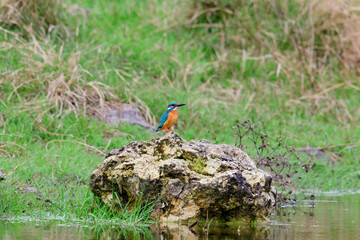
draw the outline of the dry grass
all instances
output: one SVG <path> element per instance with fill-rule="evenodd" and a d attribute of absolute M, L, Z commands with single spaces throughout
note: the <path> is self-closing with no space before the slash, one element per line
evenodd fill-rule
<path fill-rule="evenodd" d="M 183 59 L 176 59 L 175 55 L 172 60 L 177 63 L 178 69 L 173 76 L 167 68 L 158 79 L 159 83 L 165 82 L 168 89 L 176 90 L 182 87 L 189 94 L 188 104 L 190 111 L 195 106 L 204 106 L 205 111 L 215 113 L 217 109 L 230 108 L 243 102 L 245 110 L 254 111 L 261 116 L 269 105 L 261 104 L 267 102 L 271 94 L 278 100 L 279 111 L 297 111 L 301 109 L 311 116 L 333 116 L 344 124 L 354 123 L 360 115 L 359 111 L 346 104 L 346 100 L 334 94 L 335 90 L 349 88 L 359 91 L 358 82 L 348 79 L 349 74 L 358 67 L 357 39 L 360 23 L 355 2 L 323 1 L 317 0 L 296 2 L 297 13 L 289 12 L 289 7 L 294 1 L 279 2 L 268 0 L 262 1 L 222 0 L 202 0 L 200 1 L 185 1 L 184 7 L 175 9 L 169 13 L 168 19 L 151 19 L 152 23 L 159 27 L 160 32 L 166 25 L 170 28 L 181 25 L 195 30 L 204 30 L 199 38 L 213 49 L 212 64 L 216 74 L 195 87 L 191 79 L 195 73 L 208 71 L 196 61 L 184 63 Z M 14 48 L 20 53 L 23 67 L 19 69 L 12 69 L 1 74 L 0 85 L 11 81 L 12 93 L 6 97 L 10 100 L 22 99 L 25 104 L 23 109 L 32 109 L 43 114 L 40 109 L 55 109 L 58 117 L 73 112 L 78 115 L 105 104 L 108 99 L 116 99 L 109 87 L 97 80 L 89 82 L 88 79 L 94 79 L 93 75 L 79 64 L 82 53 L 75 50 L 70 56 L 64 57 L 61 49 L 56 49 L 45 40 L 26 28 L 26 40 L 12 30 L 2 28 L 3 32 L 13 35 L 14 41 L 0 43 L 0 48 Z M 124 101 L 136 103 L 149 123 L 156 124 L 154 116 L 146 104 L 137 97 L 135 88 L 144 88 L 145 81 L 139 80 L 140 76 L 124 69 L 106 69 L 105 72 L 115 72 L 118 77 L 125 96 L 120 96 Z M 33 0 L 19 4 L 22 1 L 3 1 L 2 19 L 21 19 L 20 15 L 24 4 L 37 4 L 42 2 Z M 244 81 L 247 62 L 253 62 L 262 67 L 270 62 L 276 64 L 276 68 L 270 70 L 265 67 L 259 71 L 266 72 L 266 76 L 261 81 L 251 78 Z M 46 29 L 51 25 L 46 25 L 48 12 L 36 10 L 44 15 L 38 19 L 41 29 Z M 21 93 L 25 89 L 43 89 L 24 98 Z M 58 1 L 52 1 L 54 5 L 53 15 L 57 16 L 60 6 Z M 229 77 L 233 87 L 224 86 L 220 81 Z M 20 9 L 18 15 L 11 13 L 5 3 L 15 9 Z M 190 118 L 194 120 L 203 112 L 194 112 Z M 334 70 L 339 71 L 341 79 L 333 74 Z M 276 75 L 276 81 L 268 80 L 272 75 Z M 59 18 L 53 24 L 61 25 Z M 38 97 L 43 94 L 46 99 Z M 237 66 L 241 62 L 241 69 Z M 25 25 L 21 23 L 15 26 Z"/>
<path fill-rule="evenodd" d="M 146 104 L 129 91 L 127 91 L 130 87 L 126 81 L 122 81 L 127 95 L 120 100 L 113 92 L 111 88 L 93 76 L 105 77 L 107 73 L 115 71 L 121 80 L 124 80 L 123 74 L 129 75 L 123 70 L 105 69 L 105 74 L 86 70 L 79 63 L 83 53 L 77 49 L 70 53 L 64 54 L 64 48 L 52 44 L 49 36 L 55 29 L 62 42 L 65 33 L 67 37 L 71 36 L 64 22 L 66 12 L 63 3 L 57 0 L 44 1 L 40 0 L 25 1 L 21 0 L 6 0 L 1 2 L 0 11 L 0 32 L 4 35 L 6 40 L 0 42 L 0 50 L 11 52 L 18 55 L 19 67 L 15 69 L 11 66 L 0 74 L 0 87 L 13 89 L 6 96 L 6 101 L 18 102 L 18 111 L 30 113 L 35 119 L 34 125 L 44 133 L 54 136 L 64 135 L 54 131 L 49 131 L 43 120 L 47 116 L 52 115 L 56 118 L 62 118 L 71 113 L 77 116 L 82 115 L 88 116 L 95 112 L 102 112 L 107 103 L 112 101 L 133 103 L 139 108 L 146 120 L 150 123 L 155 124 L 155 118 Z M 69 15 L 74 8 L 68 6 Z M 61 129 L 61 124 L 54 129 Z M 130 76 L 135 80 L 137 76 Z"/>
<path fill-rule="evenodd" d="M 73 112 L 77 118 L 79 115 L 88 116 L 93 115 L 94 112 L 100 115 L 111 102 L 127 102 L 137 106 L 147 122 L 155 126 L 156 122 L 154 115 L 146 104 L 132 93 L 130 84 L 123 80 L 123 88 L 126 95 L 121 98 L 115 95 L 113 91 L 110 87 L 94 77 L 93 73 L 100 78 L 105 78 L 109 72 L 116 72 L 120 79 L 124 80 L 123 75 L 125 74 L 134 81 L 135 86 L 137 81 L 138 77 L 133 74 L 129 74 L 121 69 L 106 69 L 104 73 L 91 72 L 83 68 L 79 63 L 83 53 L 79 50 L 66 55 L 63 52 L 63 48 L 57 49 L 45 38 L 40 37 L 28 32 L 29 39 L 23 38 L 23 35 L 5 29 L 0 27 L 0 31 L 7 36 L 7 41 L 0 42 L 0 50 L 10 50 L 18 55 L 20 68 L 16 69 L 9 69 L 0 74 L 0 87 L 4 87 L 12 89 L 6 97 L 6 102 L 17 102 L 19 113 L 26 112 L 35 118 L 34 126 L 47 135 L 56 136 L 66 136 L 57 132 L 61 127 L 61 122 L 55 127 L 56 131 L 50 131 L 48 126 L 42 122 L 45 117 L 51 115 L 57 118 L 61 119 Z"/>
<path fill-rule="evenodd" d="M 19 64 L 21 67 L 17 69 L 9 69 L 1 73 L 0 86 L 7 86 L 12 89 L 6 100 L 19 102 L 19 109 L 22 111 L 34 112 L 38 113 L 38 122 L 40 122 L 43 115 L 49 112 L 56 112 L 56 117 L 60 117 L 72 113 L 76 115 L 85 114 L 91 109 L 96 108 L 103 107 L 106 99 L 118 99 L 111 91 L 110 87 L 99 81 L 90 81 L 89 78 L 94 78 L 91 73 L 82 67 L 79 63 L 81 52 L 73 52 L 69 56 L 65 57 L 63 53 L 63 49 L 56 50 L 50 43 L 45 40 L 38 40 L 35 36 L 30 33 L 31 39 L 27 41 L 19 35 L 1 28 L 3 34 L 11 35 L 8 41 L 0 42 L 1 49 L 10 49 L 18 55 Z"/>
<path fill-rule="evenodd" d="M 15 157 L 16 155 L 20 155 L 21 153 L 26 151 L 27 149 L 24 147 L 16 143 L 12 142 L 0 142 L 0 156 Z"/>
<path fill-rule="evenodd" d="M 0 86 L 7 84 L 13 89 L 7 97 L 7 101 L 20 100 L 19 110 L 38 113 L 36 124 L 40 129 L 48 134 L 57 135 L 49 132 L 41 124 L 41 120 L 45 114 L 56 111 L 56 118 L 72 113 L 89 115 L 93 112 L 97 112 L 104 108 L 107 101 L 112 100 L 121 101 L 107 85 L 98 80 L 88 81 L 94 78 L 93 74 L 78 64 L 83 53 L 77 49 L 65 57 L 63 47 L 57 50 L 48 37 L 53 30 L 60 34 L 60 39 L 64 40 L 64 34 L 68 37 L 72 36 L 64 23 L 68 13 L 75 16 L 79 9 L 76 5 L 65 6 L 60 0 L 31 0 L 27 1 L 21 0 L 3 0 L 0 7 L 0 30 L 10 41 L 0 42 L 0 49 L 6 51 L 10 50 L 18 53 L 22 68 L 10 70 L 1 73 Z M 144 102 L 129 93 L 125 97 L 129 100 L 121 100 L 134 103 L 142 112 L 148 122 L 155 123 L 154 116 Z M 106 73 L 114 71 L 121 77 L 124 71 L 106 69 Z M 20 92 L 27 91 L 25 95 Z"/>
<path fill-rule="evenodd" d="M 62 6 L 61 1 L 57 0 L 2 0 L 0 8 L 0 26 L 10 29 L 16 29 L 20 31 L 24 36 L 29 36 L 28 34 L 45 36 L 47 34 L 51 32 L 56 28 L 60 30 L 58 33 L 66 34 L 69 37 L 69 33 L 63 23 L 64 18 L 63 14 L 64 10 Z"/>
<path fill-rule="evenodd" d="M 323 46 L 322 53 L 324 60 L 332 55 L 338 55 L 343 65 L 349 70 L 354 68 L 359 72 L 360 54 L 360 1 L 355 1 L 349 0 L 345 1 L 335 0 L 328 1 L 322 0 L 309 1 L 309 17 L 311 17 L 313 23 L 312 27 L 314 32 L 313 34 L 320 38 Z"/>
<path fill-rule="evenodd" d="M 251 1 L 229 0 L 224 1 L 214 0 L 202 0 L 198 1 L 187 1 L 181 9 L 175 10 L 169 18 L 169 27 L 184 26 L 192 31 L 197 28 L 201 34 L 197 37 L 214 51 L 213 65 L 220 78 L 232 78 L 235 86 L 243 86 L 244 70 L 248 61 L 254 62 L 261 67 L 269 63 L 278 65 L 267 76 L 262 82 L 249 80 L 243 90 L 248 92 L 247 96 L 249 100 L 247 107 L 251 107 L 253 98 L 257 98 L 257 103 L 267 101 L 267 94 L 276 95 L 280 105 L 291 111 L 301 108 L 310 116 L 333 116 L 340 122 L 348 126 L 355 123 L 360 115 L 359 111 L 346 103 L 346 96 L 335 94 L 335 90 L 350 89 L 359 91 L 359 81 L 351 76 L 360 73 L 360 14 L 359 1 L 321 0 L 286 1 L 259 0 Z M 260 104 L 254 109 L 260 113 L 264 110 Z M 277 81 L 269 81 L 269 76 L 275 76 Z M 232 95 L 233 89 L 227 89 L 228 95 Z M 238 66 L 241 61 L 241 67 L 240 72 Z M 287 99 L 284 105 L 283 99 Z"/>
<path fill-rule="evenodd" d="M 256 47 L 252 52 L 258 54 L 265 51 L 270 52 L 277 61 L 285 66 L 290 57 L 307 65 L 301 72 L 315 74 L 323 67 L 333 64 L 333 58 L 338 59 L 346 69 L 357 68 L 359 71 L 360 51 L 360 14 L 359 1 L 321 0 L 304 0 L 299 2 L 291 1 L 280 3 L 276 1 L 253 1 L 249 2 L 230 0 L 226 1 L 208 0 L 195 1 L 186 8 L 187 18 L 184 25 L 193 28 L 206 28 L 208 32 L 218 36 L 218 56 L 227 55 L 220 50 L 226 51 L 225 47 L 237 48 L 241 52 Z M 294 55 L 289 51 L 285 52 L 278 49 L 284 41 L 292 44 L 292 49 L 298 54 Z M 292 7 L 296 7 L 299 11 L 295 13 L 288 11 Z M 283 32 L 276 31 L 275 25 L 282 26 Z M 297 68 L 288 65 L 288 73 Z M 310 81 L 314 80 L 310 76 Z"/>

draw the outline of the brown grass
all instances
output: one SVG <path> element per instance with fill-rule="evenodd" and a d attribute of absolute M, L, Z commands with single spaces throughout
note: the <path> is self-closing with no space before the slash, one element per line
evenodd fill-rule
<path fill-rule="evenodd" d="M 6 50 L 12 49 L 19 53 L 22 67 L 18 69 L 14 69 L 1 73 L 0 86 L 9 82 L 13 90 L 7 97 L 7 101 L 20 99 L 19 110 L 24 111 L 36 111 L 38 115 L 36 123 L 40 129 L 48 134 L 58 135 L 48 132 L 45 127 L 41 125 L 41 119 L 46 113 L 56 111 L 56 117 L 60 117 L 70 113 L 91 115 L 89 113 L 100 111 L 108 100 L 123 101 L 135 104 L 142 112 L 145 118 L 151 123 L 155 122 L 154 117 L 149 108 L 139 99 L 130 93 L 126 95 L 127 100 L 120 100 L 113 93 L 110 87 L 100 81 L 89 81 L 89 78 L 94 78 L 92 74 L 78 63 L 82 55 L 81 51 L 75 51 L 65 58 L 63 54 L 63 48 L 56 50 L 47 39 L 48 34 L 57 29 L 57 33 L 66 34 L 67 38 L 71 35 L 63 21 L 68 17 L 67 13 L 71 15 L 78 14 L 79 7 L 75 5 L 66 6 L 59 0 L 3 0 L 0 7 L 0 31 L 12 40 L 0 42 L 0 47 Z M 121 75 L 125 71 L 105 69 L 107 73 L 114 71 L 124 80 Z M 26 95 L 19 92 L 28 91 Z M 45 99 L 39 97 L 45 95 Z"/>
<path fill-rule="evenodd" d="M 26 148 L 20 145 L 13 142 L 8 141 L 6 142 L 0 142 L 0 156 L 16 157 L 14 156 L 19 155 L 23 152 L 27 150 Z M 2 135 L 4 134 L 0 134 L 0 136 Z"/>
<path fill-rule="evenodd" d="M 339 54 L 340 59 L 343 65 L 349 70 L 354 68 L 359 72 L 360 54 L 360 6 L 359 8 L 360 1 L 349 1 L 333 0 L 329 1 L 321 0 L 317 0 L 309 2 L 309 14 L 313 19 L 313 26 L 311 26 L 314 30 L 314 34 L 320 38 L 323 44 L 323 57 Z"/>
<path fill-rule="evenodd" d="M 16 29 L 20 31 L 24 36 L 29 36 L 29 32 L 33 35 L 40 35 L 44 36 L 51 32 L 55 29 L 59 29 L 62 34 L 69 34 L 63 22 L 65 18 L 63 13 L 64 11 L 60 0 L 3 0 L 0 7 L 0 26 L 9 29 Z"/>
<path fill-rule="evenodd" d="M 2 28 L 0 30 L 5 34 L 11 35 L 8 41 L 0 43 L 3 48 L 12 49 L 14 54 L 18 54 L 17 58 L 21 67 L 17 69 L 10 68 L 6 71 L 0 73 L 0 86 L 6 86 L 12 90 L 5 100 L 18 102 L 18 108 L 21 112 L 25 111 L 37 115 L 36 120 L 37 125 L 44 133 L 58 135 L 55 133 L 49 133 L 41 123 L 44 116 L 48 113 L 55 113 L 55 117 L 60 118 L 73 112 L 77 117 L 81 114 L 85 115 L 94 108 L 102 108 L 107 99 L 118 99 L 111 91 L 110 87 L 99 81 L 89 79 L 94 78 L 90 72 L 83 68 L 79 63 L 81 52 L 73 52 L 68 57 L 64 57 L 61 49 L 57 50 L 49 43 L 45 40 L 38 40 L 35 36 L 30 33 L 31 39 L 27 41 L 18 34 Z"/>
<path fill-rule="evenodd" d="M 358 79 L 349 77 L 360 73 L 360 14 L 359 1 L 321 0 L 286 1 L 257 0 L 253 1 L 229 0 L 186 1 L 182 8 L 174 11 L 168 20 L 170 27 L 177 26 L 201 30 L 198 38 L 214 50 L 214 67 L 220 78 L 232 78 L 234 85 L 244 87 L 248 99 L 247 108 L 255 109 L 259 114 L 264 111 L 262 102 L 267 101 L 268 94 L 276 95 L 279 100 L 280 107 L 279 111 L 294 111 L 300 107 L 310 116 L 329 115 L 347 125 L 356 121 L 360 113 L 346 104 L 345 96 L 338 97 L 334 92 L 345 88 L 359 91 Z M 259 66 L 275 62 L 277 66 L 268 76 L 275 75 L 278 81 L 269 81 L 267 77 L 260 82 L 249 79 L 248 83 L 238 80 L 245 78 L 244 72 L 238 69 L 239 61 L 244 68 L 248 60 L 256 61 Z M 227 89 L 228 95 L 232 95 L 232 89 Z M 231 102 L 234 98 L 229 97 L 227 102 Z M 281 99 L 287 99 L 284 106 Z M 253 102 L 255 98 L 257 103 Z"/>
<path fill-rule="evenodd" d="M 43 37 L 36 36 L 29 32 L 30 39 L 23 38 L 23 35 L 0 27 L 0 32 L 8 36 L 8 41 L 0 42 L 0 48 L 7 49 L 11 49 L 14 54 L 18 54 L 17 58 L 21 67 L 17 69 L 10 68 L 6 71 L 0 73 L 0 87 L 6 86 L 12 90 L 6 97 L 8 101 L 18 102 L 18 106 L 19 112 L 26 112 L 34 116 L 35 120 L 34 125 L 44 133 L 55 136 L 64 136 L 56 131 L 49 131 L 49 126 L 43 125 L 43 118 L 50 113 L 56 118 L 62 118 L 68 114 L 73 113 L 77 116 L 81 115 L 88 116 L 95 112 L 102 112 L 111 101 L 131 103 L 139 108 L 145 119 L 150 123 L 155 125 L 155 118 L 148 106 L 131 92 L 129 83 L 124 81 L 122 86 L 125 90 L 126 96 L 122 96 L 122 99 L 115 95 L 110 87 L 94 77 L 95 74 L 104 79 L 109 72 L 116 72 L 120 79 L 125 80 L 122 75 L 126 74 L 136 82 L 139 77 L 131 75 L 120 69 L 106 69 L 105 73 L 92 73 L 81 66 L 79 62 L 83 53 L 79 50 L 64 57 L 63 48 L 57 49 Z M 55 127 L 56 130 L 61 128 L 61 121 L 60 125 Z"/>
<path fill-rule="evenodd" d="M 322 66 L 328 65 L 332 58 L 338 59 L 348 70 L 352 67 L 360 68 L 358 64 L 360 60 L 360 9 L 358 0 L 349 1 L 335 0 L 305 0 L 295 3 L 295 1 L 287 1 L 282 3 L 268 0 L 262 1 L 258 0 L 249 2 L 232 0 L 221 1 L 217 0 L 194 1 L 186 9 L 187 18 L 184 24 L 192 28 L 200 27 L 205 28 L 214 35 L 218 35 L 219 45 L 219 51 L 224 46 L 242 48 L 241 50 L 250 49 L 254 44 L 254 40 L 259 53 L 265 50 L 269 51 L 277 61 L 281 61 L 281 57 L 285 54 L 294 57 L 290 52 L 277 51 L 283 41 L 292 42 L 292 49 L 298 52 L 298 60 L 308 65 L 303 71 L 319 70 Z M 300 9 L 296 14 L 287 12 L 290 4 Z M 283 32 L 277 32 L 273 25 L 283 26 Z M 250 10 L 254 12 L 255 16 L 250 16 Z"/>

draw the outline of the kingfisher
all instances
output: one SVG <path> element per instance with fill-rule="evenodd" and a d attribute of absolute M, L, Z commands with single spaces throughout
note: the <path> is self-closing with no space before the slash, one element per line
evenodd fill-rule
<path fill-rule="evenodd" d="M 155 131 L 156 132 L 160 130 L 166 130 L 166 132 L 172 131 L 170 128 L 177 122 L 178 118 L 178 111 L 177 109 L 178 107 L 186 105 L 187 104 L 180 104 L 173 102 L 169 104 L 167 109 L 162 116 L 158 127 Z"/>

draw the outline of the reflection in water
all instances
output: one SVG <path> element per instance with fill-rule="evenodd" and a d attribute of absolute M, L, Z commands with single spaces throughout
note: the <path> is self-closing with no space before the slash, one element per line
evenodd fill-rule
<path fill-rule="evenodd" d="M 160 228 L 156 229 L 153 229 L 153 239 L 164 239 L 179 240 L 184 239 L 188 240 L 203 239 L 269 239 L 268 235 L 269 231 L 269 226 L 261 226 L 255 227 L 245 226 L 239 227 L 239 225 L 213 224 L 211 226 L 208 230 L 201 226 L 195 227 L 191 230 L 186 226 L 180 226 L 176 224 L 160 224 Z"/>
<path fill-rule="evenodd" d="M 288 207 L 276 210 L 270 218 L 271 222 L 254 226 L 236 223 L 212 223 L 209 229 L 204 228 L 204 224 L 200 223 L 191 229 L 184 225 L 165 223 L 156 224 L 150 227 L 122 227 L 111 225 L 85 225 L 84 222 L 74 222 L 68 223 L 60 221 L 31 221 L 19 222 L 19 220 L 13 221 L 0 221 L 0 239 L 171 239 L 175 240 L 179 239 L 304 239 L 308 240 L 313 239 L 360 239 L 360 194 L 355 195 L 348 195 L 337 197 L 321 197 L 315 201 L 315 208 L 312 208 L 312 202 L 298 202 L 296 207 Z"/>
<path fill-rule="evenodd" d="M 11 223 L 3 221 L 0 221 L 0 239 L 43 239 L 41 240 L 50 239 L 65 239 L 69 240 L 78 239 L 146 239 L 153 239 L 152 233 L 148 227 L 138 228 L 140 227 L 122 227 L 111 225 L 87 226 L 59 223 L 59 221 L 44 222 L 36 223 L 32 222 L 20 223 L 22 222 Z"/>

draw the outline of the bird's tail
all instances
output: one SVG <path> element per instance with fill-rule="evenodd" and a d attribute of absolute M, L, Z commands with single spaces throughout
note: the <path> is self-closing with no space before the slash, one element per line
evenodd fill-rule
<path fill-rule="evenodd" d="M 159 126 L 155 131 L 156 133 L 159 129 Z"/>

